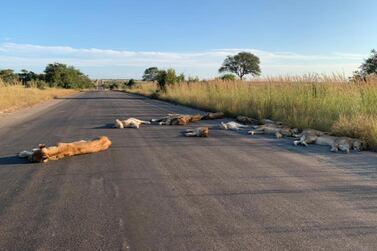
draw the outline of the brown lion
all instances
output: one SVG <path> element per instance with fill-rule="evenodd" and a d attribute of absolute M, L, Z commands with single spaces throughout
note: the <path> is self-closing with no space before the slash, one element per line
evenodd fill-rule
<path fill-rule="evenodd" d="M 152 123 L 157 123 L 160 125 L 186 125 L 191 122 L 196 122 L 201 120 L 202 118 L 203 117 L 199 114 L 192 115 L 182 114 L 168 114 L 167 116 L 160 118 L 151 120 Z"/>
<path fill-rule="evenodd" d="M 185 136 L 190 137 L 208 137 L 209 128 L 207 127 L 199 127 L 197 128 L 191 129 L 187 129 L 184 134 Z"/>
<path fill-rule="evenodd" d="M 34 149 L 31 151 L 23 151 L 19 153 L 19 157 L 26 158 L 26 157 L 32 162 L 41 162 L 45 163 L 51 160 L 56 160 L 71 156 L 84 154 L 93 153 L 105 150 L 109 148 L 112 143 L 106 136 L 100 136 L 102 137 L 87 141 L 83 140 L 69 143 L 60 143 L 56 146 L 47 147 L 43 144 L 39 144 L 39 148 Z"/>

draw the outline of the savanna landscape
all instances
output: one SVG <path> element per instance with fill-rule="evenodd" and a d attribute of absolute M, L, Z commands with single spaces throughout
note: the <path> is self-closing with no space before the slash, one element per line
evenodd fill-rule
<path fill-rule="evenodd" d="M 377 3 L 371 0 L 299 1 L 172 1 L 93 1 L 89 3 L 69 1 L 5 2 L 0 20 L 4 23 L 0 35 L 0 250 L 377 250 L 377 53 L 377 35 L 371 27 L 377 22 L 375 11 Z"/>

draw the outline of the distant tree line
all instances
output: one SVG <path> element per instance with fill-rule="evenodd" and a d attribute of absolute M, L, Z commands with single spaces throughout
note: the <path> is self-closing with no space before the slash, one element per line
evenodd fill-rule
<path fill-rule="evenodd" d="M 66 64 L 56 63 L 46 65 L 44 73 L 38 74 L 31 71 L 21 70 L 21 72 L 17 73 L 10 69 L 6 69 L 0 70 L 0 78 L 4 83 L 9 85 L 21 83 L 27 87 L 35 86 L 39 88 L 49 87 L 72 88 L 90 88 L 94 87 L 94 83 L 87 76 L 77 69 L 72 66 L 67 66 Z"/>

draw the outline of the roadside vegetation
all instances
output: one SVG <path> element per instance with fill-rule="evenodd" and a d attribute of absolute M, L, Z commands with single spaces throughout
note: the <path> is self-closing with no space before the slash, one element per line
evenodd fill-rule
<path fill-rule="evenodd" d="M 0 114 L 11 112 L 17 110 L 21 108 L 29 107 L 38 103 L 59 97 L 70 95 L 78 91 L 73 89 L 52 88 L 48 87 L 43 89 L 40 89 L 35 87 L 25 88 L 21 83 L 12 85 L 5 85 L 1 79 L 0 81 Z"/>
<path fill-rule="evenodd" d="M 0 113 L 10 112 L 21 108 L 26 107 L 60 96 L 70 95 L 76 92 L 80 89 L 94 88 L 93 82 L 85 75 L 73 67 L 58 63 L 46 65 L 44 73 L 38 74 L 31 71 L 21 70 L 21 72 L 17 73 L 10 69 L 6 69 L 0 70 Z"/>
<path fill-rule="evenodd" d="M 162 90 L 157 81 L 142 82 L 135 85 L 129 92 L 140 94 L 212 111 L 223 111 L 229 116 L 244 115 L 259 119 L 266 118 L 283 121 L 286 125 L 301 128 L 311 128 L 331 132 L 332 134 L 365 139 L 372 148 L 377 148 L 377 64 L 373 65 L 377 60 L 367 59 L 353 78 L 349 79 L 341 75 L 325 76 L 316 74 L 294 77 L 279 77 L 262 79 L 258 78 L 248 81 L 236 80 L 221 77 L 213 80 L 196 82 L 184 81 L 167 84 Z M 377 58 L 376 52 L 372 51 L 371 57 Z"/>

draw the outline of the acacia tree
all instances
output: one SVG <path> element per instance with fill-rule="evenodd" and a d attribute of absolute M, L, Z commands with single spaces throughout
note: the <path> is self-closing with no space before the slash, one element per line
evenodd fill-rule
<path fill-rule="evenodd" d="M 143 81 L 153 81 L 157 80 L 157 77 L 159 73 L 159 71 L 157 67 L 149 67 L 151 68 L 147 68 L 144 72 L 143 79 Z"/>
<path fill-rule="evenodd" d="M 253 54 L 248 52 L 241 52 L 236 55 L 232 56 L 228 56 L 224 61 L 220 69 L 219 70 L 220 73 L 227 72 L 231 72 L 236 74 L 242 80 L 245 75 L 252 74 L 253 76 L 257 76 L 261 74 L 260 65 L 259 67 L 260 62 L 259 58 Z"/>

